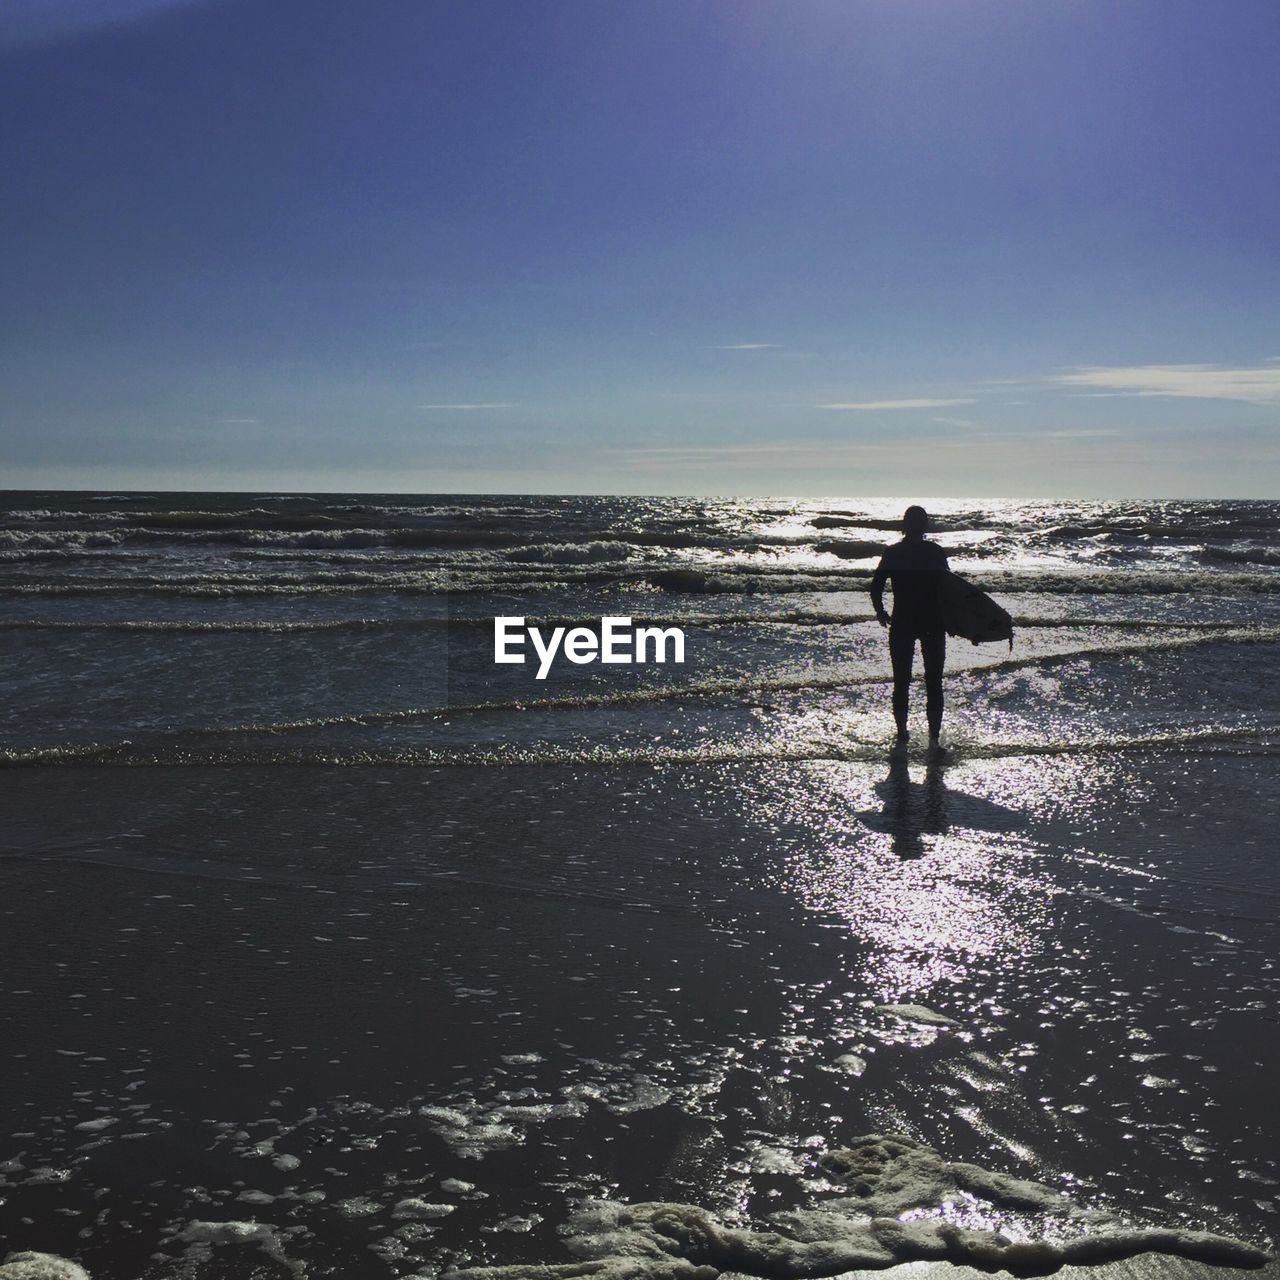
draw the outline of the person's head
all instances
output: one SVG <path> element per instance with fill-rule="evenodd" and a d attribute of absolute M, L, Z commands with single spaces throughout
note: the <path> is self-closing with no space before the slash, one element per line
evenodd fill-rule
<path fill-rule="evenodd" d="M 923 507 L 914 504 L 906 509 L 903 519 L 903 529 L 906 537 L 918 539 L 923 537 L 929 526 L 929 516 Z"/>

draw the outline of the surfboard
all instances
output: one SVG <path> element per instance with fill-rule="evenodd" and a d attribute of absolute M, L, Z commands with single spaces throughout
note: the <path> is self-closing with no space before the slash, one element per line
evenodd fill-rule
<path fill-rule="evenodd" d="M 967 639 L 974 645 L 1007 639 L 1012 650 L 1013 626 L 1011 615 L 977 587 L 955 573 L 946 573 L 940 588 L 945 629 L 949 635 Z"/>

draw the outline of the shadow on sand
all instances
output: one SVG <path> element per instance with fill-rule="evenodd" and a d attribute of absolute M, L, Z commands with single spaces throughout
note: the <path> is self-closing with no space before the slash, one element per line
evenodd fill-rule
<path fill-rule="evenodd" d="M 950 761 L 945 753 L 932 754 L 927 760 L 923 781 L 918 783 L 911 778 L 908 751 L 899 748 L 890 753 L 888 775 L 874 787 L 882 802 L 880 809 L 861 811 L 857 815 L 869 829 L 891 836 L 893 851 L 902 859 L 918 858 L 926 852 L 923 836 L 945 834 L 954 823 L 967 829 L 1008 832 L 1025 827 L 1025 816 L 1018 811 L 968 793 L 950 790 L 945 785 L 945 771 Z"/>

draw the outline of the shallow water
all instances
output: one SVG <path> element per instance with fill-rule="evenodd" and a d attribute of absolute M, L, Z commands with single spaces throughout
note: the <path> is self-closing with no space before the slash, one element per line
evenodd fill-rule
<path fill-rule="evenodd" d="M 583 1197 L 681 1201 L 747 1226 L 832 1191 L 822 1157 L 868 1132 L 895 1132 L 992 1171 L 1037 1180 L 1135 1225 L 1209 1229 L 1268 1246 L 1279 1201 L 1274 1086 L 1280 873 L 1274 860 L 1280 571 L 1270 564 L 1280 504 L 941 504 L 955 565 L 992 589 L 1020 621 L 1014 650 L 951 645 L 946 758 L 889 754 L 883 638 L 864 594 L 871 561 L 845 561 L 818 543 L 892 535 L 829 521 L 887 519 L 889 505 L 564 499 L 404 500 L 186 495 L 125 501 L 64 494 L 11 499 L 0 623 L 6 695 L 0 716 L 3 924 L 0 1241 L 80 1258 L 94 1275 L 131 1276 L 192 1251 L 223 1273 L 306 1265 L 310 1274 L 418 1274 L 458 1265 L 566 1260 L 559 1225 Z M 495 612 L 568 620 L 613 613 L 687 621 L 687 666 L 559 669 L 546 683 L 488 662 Z M 1050 1216 L 970 1206 L 972 1221 L 1034 1236 L 1056 1230 Z M 224 1244 L 202 1222 L 257 1224 Z M 922 1005 L 951 1021 L 935 1025 L 885 1007 Z"/>

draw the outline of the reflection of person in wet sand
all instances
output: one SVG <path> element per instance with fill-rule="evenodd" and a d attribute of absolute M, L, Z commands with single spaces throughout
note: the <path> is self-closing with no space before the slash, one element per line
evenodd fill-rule
<path fill-rule="evenodd" d="M 871 581 L 871 600 L 878 621 L 889 630 L 889 645 L 893 674 L 892 710 L 897 727 L 897 741 L 904 744 L 908 738 L 909 690 L 916 643 L 920 645 L 926 684 L 926 707 L 930 746 L 938 748 L 943 711 L 943 675 L 946 637 L 940 592 L 943 576 L 950 570 L 943 548 L 925 538 L 930 518 L 920 505 L 907 508 L 903 520 L 904 539 L 886 549 Z M 883 596 L 886 580 L 892 585 L 893 607 L 892 616 L 884 609 Z"/>
<path fill-rule="evenodd" d="M 1021 812 L 974 794 L 948 789 L 945 782 L 946 756 L 938 753 L 929 759 L 921 781 L 912 780 L 907 753 L 895 752 L 890 754 L 888 775 L 874 787 L 881 807 L 859 811 L 857 815 L 866 826 L 891 838 L 893 852 L 903 860 L 918 858 L 929 851 L 924 837 L 945 835 L 955 826 L 973 832 L 1009 832 L 1021 829 L 1027 820 Z"/>
<path fill-rule="evenodd" d="M 922 856 L 925 851 L 923 834 L 944 834 L 947 829 L 946 792 L 941 764 L 934 760 L 926 770 L 923 787 L 914 786 L 910 776 L 905 753 L 899 753 L 891 758 L 889 774 L 877 788 L 884 801 L 883 809 L 878 816 L 880 828 L 892 837 L 894 853 L 904 860 Z"/>

